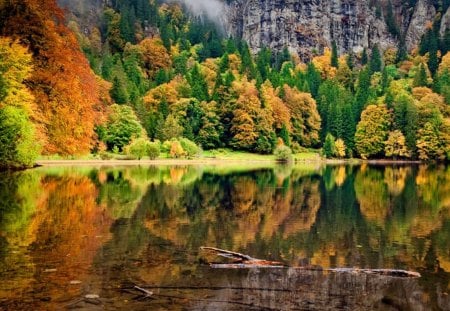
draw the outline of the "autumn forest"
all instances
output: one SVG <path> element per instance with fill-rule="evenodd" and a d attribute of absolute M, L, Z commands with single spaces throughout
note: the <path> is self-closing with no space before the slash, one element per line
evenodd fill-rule
<path fill-rule="evenodd" d="M 427 161 L 447 161 L 450 157 L 450 32 L 439 33 L 440 14 L 429 24 L 419 46 L 406 52 L 403 46 L 382 50 L 376 45 L 359 53 L 340 55 L 335 43 L 323 51 L 315 51 L 312 59 L 301 59 L 286 48 L 279 51 L 263 48 L 254 54 L 245 41 L 223 35 L 221 28 L 203 16 L 191 16 L 180 5 L 141 0 L 116 0 L 104 7 L 98 22 L 89 29 L 82 27 L 76 17 L 59 7 L 55 0 L 32 0 L 14 1 L 0 0 L 0 166 L 4 168 L 31 166 L 40 155 L 71 157 L 94 154 L 104 159 L 113 154 L 126 154 L 134 158 L 149 157 L 153 159 L 163 154 L 175 158 L 196 156 L 202 151 L 223 148 L 263 154 L 299 153 L 314 149 L 327 158 L 408 159 Z M 394 32 L 396 23 L 387 14 L 387 21 Z"/>

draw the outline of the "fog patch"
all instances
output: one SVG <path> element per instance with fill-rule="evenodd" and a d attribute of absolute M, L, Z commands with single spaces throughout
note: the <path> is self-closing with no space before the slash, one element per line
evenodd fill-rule
<path fill-rule="evenodd" d="M 202 17 L 206 16 L 209 20 L 214 22 L 223 29 L 226 24 L 226 17 L 227 7 L 225 3 L 219 0 L 170 0 L 167 2 L 174 2 L 182 4 L 185 7 L 194 15 L 198 17 Z"/>

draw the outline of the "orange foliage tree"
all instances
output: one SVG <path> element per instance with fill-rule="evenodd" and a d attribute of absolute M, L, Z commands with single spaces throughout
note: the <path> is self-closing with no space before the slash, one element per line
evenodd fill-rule
<path fill-rule="evenodd" d="M 98 85 L 96 79 L 73 34 L 64 24 L 64 17 L 63 12 L 57 5 L 55 0 L 25 0 L 21 1 L 9 1 L 0 5 L 0 34 L 10 36 L 29 46 L 33 56 L 34 72 L 27 82 L 36 100 L 37 111 L 32 117 L 38 127 L 43 128 L 45 137 L 44 152 L 48 154 L 61 154 L 66 155 L 83 154 L 89 152 L 96 139 L 94 128 L 102 111 Z"/>
<path fill-rule="evenodd" d="M 141 49 L 142 53 L 143 60 L 147 73 L 149 77 L 154 77 L 159 70 L 166 69 L 170 67 L 171 63 L 171 59 L 169 54 L 167 50 L 162 43 L 161 39 L 157 38 L 148 38 L 141 41 L 139 45 Z"/>
<path fill-rule="evenodd" d="M 234 148 L 252 150 L 258 137 L 256 124 L 256 120 L 261 110 L 261 103 L 258 96 L 258 91 L 254 84 L 253 84 L 245 79 L 242 81 L 237 81 L 233 83 L 233 87 L 239 96 L 235 104 L 233 112 L 232 126 L 231 127 L 232 139 L 231 144 Z"/>
<path fill-rule="evenodd" d="M 270 106 L 273 112 L 274 123 L 274 127 L 279 130 L 285 125 L 288 130 L 291 130 L 290 112 L 269 81 L 266 81 L 261 87 L 262 92 L 262 96 L 266 104 L 266 105 Z"/>

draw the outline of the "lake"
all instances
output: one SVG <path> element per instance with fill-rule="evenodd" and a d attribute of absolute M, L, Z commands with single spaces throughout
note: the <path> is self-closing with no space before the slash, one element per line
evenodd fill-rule
<path fill-rule="evenodd" d="M 379 166 L 325 166 L 318 164 L 301 164 L 293 166 L 256 166 L 224 165 L 210 166 L 44 167 L 17 173 L 0 173 L 0 310 L 258 310 L 450 310 L 450 167 L 417 165 Z M 225 261 L 211 252 L 200 250 L 200 246 L 211 246 L 238 252 L 257 258 L 284 262 L 288 268 L 216 269 L 207 263 Z M 356 270 L 333 272 L 326 269 L 342 267 L 369 269 L 401 269 L 420 272 L 421 278 L 406 278 L 366 273 Z"/>

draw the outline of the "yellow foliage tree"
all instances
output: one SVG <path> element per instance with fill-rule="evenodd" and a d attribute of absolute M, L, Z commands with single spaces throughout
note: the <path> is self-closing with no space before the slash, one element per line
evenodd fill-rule
<path fill-rule="evenodd" d="M 337 70 L 335 67 L 331 66 L 331 56 L 332 52 L 329 48 L 325 48 L 323 55 L 314 57 L 312 61 L 312 62 L 317 69 L 321 74 L 322 78 L 327 79 L 331 79 L 335 77 L 337 72 Z"/>
<path fill-rule="evenodd" d="M 335 147 L 336 155 L 338 158 L 344 158 L 346 155 L 346 147 L 344 141 L 340 138 L 338 138 L 335 143 Z"/>
<path fill-rule="evenodd" d="M 285 96 L 284 97 L 286 106 L 289 108 L 291 116 L 292 132 L 292 137 L 300 144 L 305 147 L 312 147 L 318 144 L 320 140 L 319 137 L 319 133 L 321 126 L 321 119 L 317 109 L 316 101 L 312 98 L 311 94 L 298 91 L 296 88 L 292 88 L 285 84 L 284 89 Z"/>
<path fill-rule="evenodd" d="M 388 139 L 385 143 L 385 153 L 386 157 L 392 157 L 395 159 L 398 157 L 403 158 L 407 158 L 411 157 L 411 154 L 407 148 L 405 138 L 402 132 L 398 130 L 393 131 L 389 133 Z"/>
<path fill-rule="evenodd" d="M 248 81 L 245 79 L 241 81 L 235 81 L 233 84 L 233 88 L 239 96 L 235 104 L 231 128 L 232 138 L 231 144 L 234 148 L 251 150 L 254 146 L 258 137 L 256 125 L 256 120 L 261 110 L 261 103 L 258 96 L 258 92 L 254 83 Z"/>
<path fill-rule="evenodd" d="M 8 38 L 0 37 L 0 108 L 7 106 L 15 106 L 24 109 L 28 115 L 32 115 L 36 109 L 33 96 L 28 88 L 23 83 L 24 80 L 29 77 L 32 72 L 32 59 L 26 48 Z"/>
<path fill-rule="evenodd" d="M 176 103 L 180 98 L 180 88 L 184 87 L 189 84 L 187 84 L 186 80 L 179 76 L 168 83 L 162 84 L 151 90 L 146 94 L 144 98 L 144 102 L 146 109 L 150 111 L 154 111 L 158 109 L 159 104 L 164 100 L 169 106 L 169 107 Z"/>
<path fill-rule="evenodd" d="M 450 73 L 450 52 L 447 52 L 442 58 L 441 63 L 438 70 L 439 74 L 441 74 L 446 70 L 448 70 Z"/>
<path fill-rule="evenodd" d="M 279 130 L 282 128 L 283 124 L 286 126 L 287 130 L 291 130 L 290 114 L 289 110 L 286 106 L 282 100 L 278 95 L 276 91 L 268 80 L 261 86 L 262 96 L 266 105 L 269 106 L 273 113 L 274 127 Z"/>

